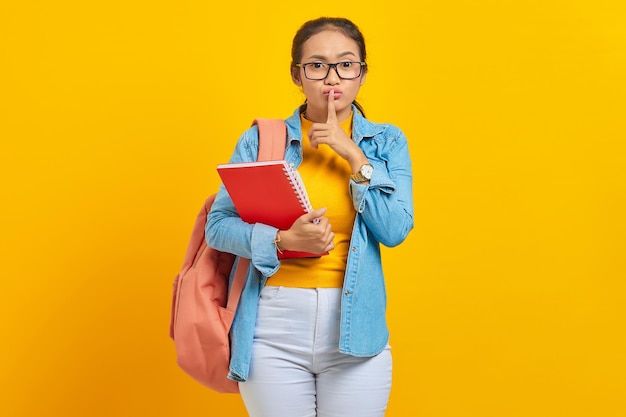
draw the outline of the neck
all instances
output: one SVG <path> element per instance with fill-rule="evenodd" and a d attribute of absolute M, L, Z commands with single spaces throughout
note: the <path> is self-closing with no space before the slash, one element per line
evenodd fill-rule
<path fill-rule="evenodd" d="M 326 110 L 320 111 L 319 112 L 308 107 L 303 111 L 303 116 L 308 120 L 315 123 L 326 123 L 328 118 L 328 114 Z M 352 107 L 350 106 L 342 111 L 337 113 L 337 117 L 339 124 L 349 119 L 352 113 Z"/>

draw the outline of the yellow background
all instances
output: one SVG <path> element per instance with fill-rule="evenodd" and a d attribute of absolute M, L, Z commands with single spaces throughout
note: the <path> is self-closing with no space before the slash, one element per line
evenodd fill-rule
<path fill-rule="evenodd" d="M 1 227 L 0 416 L 245 416 L 239 396 L 213 394 L 178 370 L 168 329 L 171 282 L 181 264 L 191 227 L 204 198 L 219 185 L 214 166 L 227 160 L 237 138 L 255 117 L 287 117 L 303 98 L 288 74 L 291 37 L 303 21 L 323 14 L 348 16 L 360 25 L 368 41 L 370 72 L 359 98 L 372 120 L 393 122 L 406 132 L 414 165 L 415 229 L 403 246 L 385 252 L 394 363 L 394 380 L 388 417 L 614 417 L 626 415 L 626 241 L 626 152 L 626 10 L 622 0 L 482 0 L 266 2 L 150 1 L 4 1 L 0 6 L 0 172 L 2 180 Z"/>

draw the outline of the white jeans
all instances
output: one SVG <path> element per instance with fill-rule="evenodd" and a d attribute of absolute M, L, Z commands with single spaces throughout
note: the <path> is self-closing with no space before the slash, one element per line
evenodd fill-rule
<path fill-rule="evenodd" d="M 389 346 L 377 356 L 369 358 L 359 358 L 339 353 L 339 335 L 341 288 L 310 289 L 267 286 L 261 291 L 249 379 L 238 385 L 250 417 L 384 417 L 391 386 L 392 359 Z"/>

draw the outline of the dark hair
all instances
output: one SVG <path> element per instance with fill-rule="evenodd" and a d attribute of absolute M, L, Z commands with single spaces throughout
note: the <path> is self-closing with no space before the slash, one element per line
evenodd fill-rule
<path fill-rule="evenodd" d="M 356 42 L 361 56 L 360 58 L 362 62 L 366 62 L 366 50 L 364 37 L 358 27 L 351 21 L 345 18 L 320 17 L 316 19 L 305 22 L 297 32 L 293 39 L 291 54 L 291 71 L 293 75 L 300 70 L 296 65 L 301 62 L 303 44 L 311 37 L 316 34 L 328 29 L 339 31 Z M 356 100 L 352 103 L 356 106 L 360 113 L 364 115 L 364 110 Z M 302 105 L 301 110 L 304 111 L 306 107 L 306 102 Z M 367 64 L 365 64 L 363 70 L 367 73 Z"/>

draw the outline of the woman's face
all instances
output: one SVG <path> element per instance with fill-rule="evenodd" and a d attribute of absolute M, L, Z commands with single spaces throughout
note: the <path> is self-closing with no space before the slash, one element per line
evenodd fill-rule
<path fill-rule="evenodd" d="M 335 106 L 338 120 L 343 121 L 349 117 L 351 109 L 351 104 L 355 99 L 361 86 L 365 80 L 365 71 L 363 70 L 359 78 L 346 80 L 339 77 L 335 68 L 331 68 L 326 78 L 322 80 L 308 80 L 304 74 L 304 69 L 300 67 L 298 72 L 293 74 L 293 82 L 302 88 L 307 100 L 307 106 L 306 115 L 308 119 L 317 122 L 325 122 L 327 117 L 328 101 L 328 93 L 334 89 Z M 303 44 L 302 51 L 301 63 L 319 62 L 324 63 L 334 63 L 346 61 L 360 62 L 361 58 L 358 46 L 354 40 L 337 30 L 327 29 L 312 36 Z"/>

